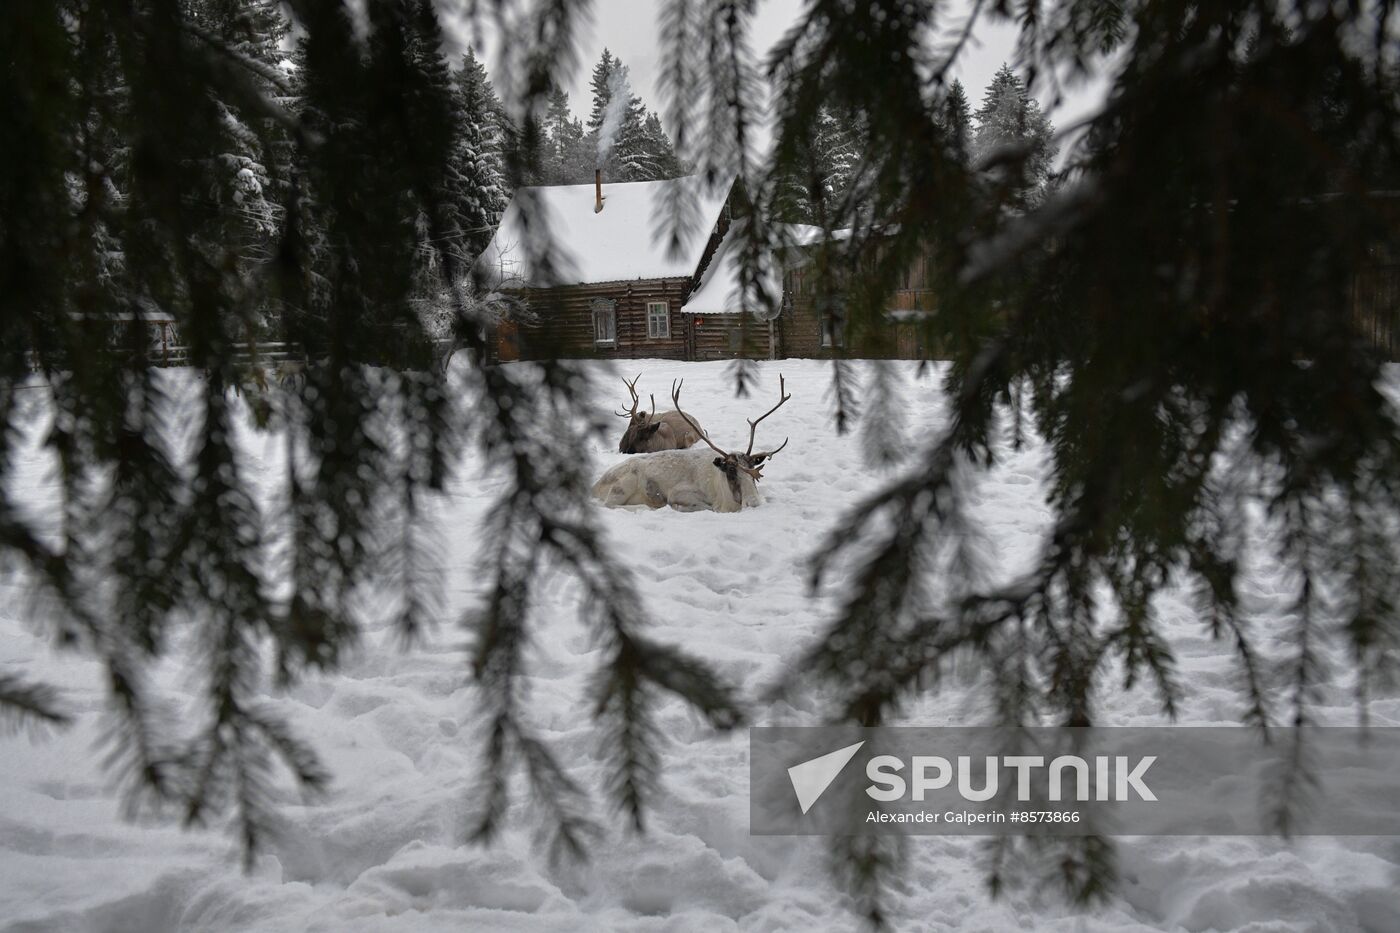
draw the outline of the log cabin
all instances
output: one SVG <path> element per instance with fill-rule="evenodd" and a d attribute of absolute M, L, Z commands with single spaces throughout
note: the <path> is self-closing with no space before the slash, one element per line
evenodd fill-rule
<path fill-rule="evenodd" d="M 498 324 L 494 347 L 498 360 L 583 357 L 695 359 L 693 332 L 681 311 L 730 225 L 730 184 L 708 187 L 697 177 L 604 185 L 600 172 L 593 184 L 518 189 L 478 266 L 487 273 L 493 288 L 513 292 L 521 311 Z M 685 199 L 695 208 L 686 232 L 673 244 L 659 231 L 672 204 Z M 544 218 L 554 248 L 550 257 L 526 256 L 531 218 Z"/>
<path fill-rule="evenodd" d="M 932 307 L 930 294 L 915 280 L 891 297 L 888 332 L 848 345 L 836 296 L 819 296 L 807 271 L 823 231 L 811 226 L 784 224 L 780 238 L 787 245 L 770 257 L 764 289 L 774 300 L 771 307 L 761 307 L 739 289 L 742 224 L 732 223 L 732 182 L 709 189 L 696 177 L 605 185 L 600 174 L 593 184 L 518 189 L 480 263 L 493 288 L 512 293 L 518 311 L 498 323 L 491 345 L 496 360 L 559 358 L 666 358 L 686 360 L 759 359 L 845 355 L 918 356 L 923 352 L 906 317 Z M 671 204 L 684 198 L 696 207 L 689 233 L 674 248 L 659 234 Z M 530 218 L 544 217 L 555 251 L 548 259 L 525 255 Z"/>
<path fill-rule="evenodd" d="M 782 254 L 770 257 L 764 272 L 763 287 L 776 306 L 769 308 L 761 307 L 753 296 L 745 296 L 740 281 L 743 223 L 730 225 L 682 309 L 685 325 L 691 335 L 692 359 L 701 360 L 729 359 L 740 357 L 751 359 L 773 359 L 785 357 L 782 327 L 777 312 L 781 310 L 782 280 Z"/>

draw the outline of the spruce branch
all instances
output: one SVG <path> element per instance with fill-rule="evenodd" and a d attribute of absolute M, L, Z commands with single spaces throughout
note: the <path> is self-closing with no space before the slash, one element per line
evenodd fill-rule
<path fill-rule="evenodd" d="M 22 728 L 36 729 L 45 726 L 63 727 L 71 722 L 70 716 L 63 711 L 57 692 L 49 686 L 33 683 L 10 674 L 0 674 L 0 729 L 7 733 L 12 733 Z"/>

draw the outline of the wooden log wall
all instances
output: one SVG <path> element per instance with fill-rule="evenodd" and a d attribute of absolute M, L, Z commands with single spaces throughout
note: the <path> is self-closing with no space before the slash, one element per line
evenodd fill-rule
<path fill-rule="evenodd" d="M 694 276 L 645 279 L 576 285 L 549 289 L 526 289 L 525 301 L 540 320 L 533 323 L 512 323 L 498 328 L 497 339 L 492 342 L 495 359 L 502 361 L 512 359 L 582 358 L 618 359 L 639 358 L 695 359 L 695 349 L 688 319 L 679 310 L 702 276 L 730 224 L 730 211 L 726 204 L 703 252 Z M 616 341 L 611 348 L 594 343 L 593 302 L 601 298 L 615 301 Z M 664 300 L 669 308 L 669 337 L 652 338 L 648 336 L 647 303 Z"/>
<path fill-rule="evenodd" d="M 1358 273 L 1352 287 L 1352 308 L 1353 318 L 1361 334 L 1391 360 L 1400 359 L 1400 264 L 1377 264 Z"/>
<path fill-rule="evenodd" d="M 760 321 L 747 314 L 689 316 L 693 335 L 693 360 L 718 360 L 740 358 L 759 360 L 769 359 L 769 322 Z M 774 322 L 774 338 L 778 357 L 782 357 L 780 327 Z"/>
<path fill-rule="evenodd" d="M 787 288 L 794 289 L 785 296 L 784 305 L 780 318 L 783 338 L 781 352 L 784 357 L 803 358 L 824 358 L 831 356 L 831 350 L 821 347 L 821 316 L 815 307 L 814 296 L 809 292 L 802 290 L 799 277 L 795 289 L 793 276 L 789 276 Z"/>
<path fill-rule="evenodd" d="M 782 338 L 780 350 L 782 356 L 801 358 L 829 358 L 837 352 L 835 348 L 822 346 L 822 316 L 810 279 L 802 268 L 795 268 L 785 278 L 785 306 L 779 320 Z M 876 323 L 865 334 L 848 330 L 846 355 L 867 358 L 924 358 L 930 355 L 922 328 L 916 321 L 891 319 Z M 912 286 L 895 290 L 886 301 L 886 308 L 893 311 L 926 311 L 936 307 L 934 293 L 922 284 L 922 264 L 918 263 L 904 284 Z"/>
<path fill-rule="evenodd" d="M 606 359 L 655 358 L 702 360 L 745 358 L 830 358 L 839 350 L 822 346 L 822 318 L 807 270 L 798 265 L 785 274 L 783 311 L 773 325 L 773 347 L 770 343 L 768 324 L 738 315 L 681 315 L 680 307 L 703 275 L 728 225 L 727 211 L 712 233 L 695 276 L 589 284 L 525 291 L 526 302 L 539 319 L 537 323 L 501 326 L 494 347 L 497 359 L 596 358 Z M 845 356 L 876 358 L 923 358 L 930 355 L 921 325 L 905 318 L 879 322 L 864 333 L 848 332 Z M 934 293 L 926 287 L 925 263 L 920 259 L 908 270 L 900 287 L 891 294 L 885 307 L 895 311 L 921 311 L 935 308 Z M 594 343 L 593 302 L 599 298 L 616 302 L 616 342 L 611 348 Z M 663 338 L 648 338 L 647 304 L 653 301 L 667 302 L 671 335 Z"/>
<path fill-rule="evenodd" d="M 517 339 L 521 359 L 574 358 L 618 359 L 651 357 L 684 360 L 689 352 L 685 317 L 679 310 L 690 290 L 690 278 L 665 278 L 571 286 L 553 289 L 529 289 L 526 296 L 530 309 L 540 317 L 538 323 L 520 325 Z M 599 346 L 594 340 L 593 302 L 598 299 L 615 301 L 616 341 L 613 347 Z M 647 303 L 662 301 L 669 307 L 670 337 L 648 338 Z"/>

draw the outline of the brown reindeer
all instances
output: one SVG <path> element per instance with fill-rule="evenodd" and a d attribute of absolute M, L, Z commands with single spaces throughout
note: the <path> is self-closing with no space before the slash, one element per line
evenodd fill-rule
<path fill-rule="evenodd" d="M 700 425 L 678 410 L 655 414 L 655 398 L 651 395 L 651 411 L 639 412 L 639 397 L 636 387 L 640 374 L 631 381 L 623 380 L 631 397 L 631 409 L 614 413 L 628 419 L 628 425 L 619 443 L 619 452 L 627 454 L 647 453 L 688 448 L 706 435 Z"/>
<path fill-rule="evenodd" d="M 748 447 L 744 452 L 729 452 L 716 447 L 703 432 L 698 435 L 719 457 L 699 449 L 663 451 L 629 459 L 608 470 L 593 486 L 592 495 L 608 507 L 643 505 L 653 508 L 668 506 L 679 511 L 710 510 L 720 512 L 734 512 L 761 504 L 757 483 L 768 460 L 786 446 L 788 441 L 771 451 L 753 452 L 757 425 L 790 399 L 780 375 L 779 402 L 758 418 L 749 420 L 750 432 Z M 679 413 L 679 385 L 673 384 L 672 397 Z"/>
<path fill-rule="evenodd" d="M 294 389 L 305 384 L 307 365 L 305 361 L 291 360 L 284 360 L 276 367 L 276 374 L 279 385 L 286 386 L 290 384 Z"/>
<path fill-rule="evenodd" d="M 279 386 L 297 388 L 305 382 L 306 363 L 301 361 L 285 360 L 277 364 L 272 374 L 260 364 L 251 364 L 240 380 L 234 383 L 235 394 L 242 396 L 245 390 L 256 390 L 259 395 L 266 396 L 274 376 Z"/>

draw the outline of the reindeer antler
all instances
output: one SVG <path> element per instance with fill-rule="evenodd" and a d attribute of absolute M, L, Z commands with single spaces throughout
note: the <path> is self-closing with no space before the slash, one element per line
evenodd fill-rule
<path fill-rule="evenodd" d="M 754 420 L 749 420 L 750 428 L 750 437 L 745 456 L 754 459 L 752 451 L 756 432 L 756 428 L 759 423 L 773 413 L 790 399 L 792 395 L 785 393 L 785 378 L 780 374 L 780 385 L 779 389 L 780 401 L 758 418 Z M 756 457 L 761 458 L 771 457 L 785 447 L 789 439 L 786 439 L 780 447 L 768 452 L 762 452 Z"/>
<path fill-rule="evenodd" d="M 680 389 L 683 385 L 683 379 L 678 383 L 673 379 L 672 400 L 677 412 L 706 444 L 722 456 L 728 457 L 730 454 L 714 445 L 705 433 L 683 410 L 680 404 L 679 397 Z"/>
<path fill-rule="evenodd" d="M 632 404 L 631 409 L 624 411 L 617 411 L 614 415 L 631 419 L 636 413 L 639 403 L 639 397 L 636 391 L 636 385 L 642 374 L 640 373 L 630 382 L 624 378 L 622 380 L 627 387 L 631 398 Z"/>
<path fill-rule="evenodd" d="M 762 451 L 757 454 L 750 455 L 750 460 L 756 462 L 770 458 L 787 446 L 790 438 L 785 438 L 784 442 L 779 447 L 769 451 Z"/>

